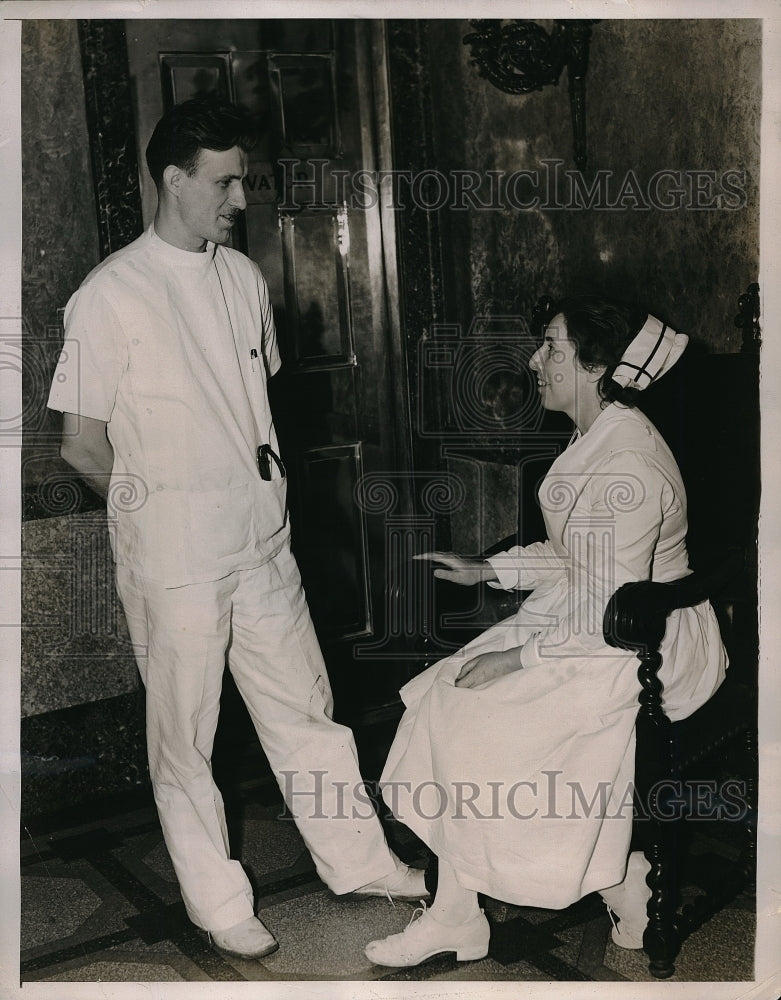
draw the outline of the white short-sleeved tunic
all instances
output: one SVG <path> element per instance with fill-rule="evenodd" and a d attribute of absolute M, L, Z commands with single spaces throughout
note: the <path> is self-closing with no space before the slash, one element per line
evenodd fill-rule
<path fill-rule="evenodd" d="M 458 653 L 429 668 L 402 688 L 405 712 L 383 773 L 384 797 L 397 816 L 454 868 L 463 885 L 514 904 L 560 908 L 623 879 L 631 830 L 635 721 L 639 688 L 636 657 L 604 644 L 601 623 L 606 602 L 619 585 L 631 580 L 671 581 L 687 574 L 685 492 L 675 460 L 654 426 L 639 412 L 613 403 L 557 458 L 542 485 L 539 496 L 549 540 L 491 557 L 502 587 L 534 590 L 514 616 L 493 626 Z M 687 716 L 711 697 L 725 675 L 726 658 L 713 610 L 707 602 L 671 614 L 661 649 L 664 708 L 674 721 Z M 475 689 L 454 687 L 454 680 L 464 663 L 478 653 L 521 646 L 521 669 Z"/>
<path fill-rule="evenodd" d="M 115 457 L 108 502 L 115 561 L 143 576 L 171 587 L 219 579 L 231 572 L 260 565 L 277 553 L 289 538 L 284 483 L 277 470 L 270 483 L 261 479 L 256 462 L 257 445 L 268 444 L 278 451 L 266 389 L 267 379 L 280 367 L 276 335 L 266 284 L 256 264 L 235 250 L 209 243 L 202 254 L 181 250 L 159 239 L 152 225 L 139 239 L 112 255 L 91 272 L 69 302 L 65 314 L 66 337 L 49 398 L 49 407 L 105 421 Z"/>

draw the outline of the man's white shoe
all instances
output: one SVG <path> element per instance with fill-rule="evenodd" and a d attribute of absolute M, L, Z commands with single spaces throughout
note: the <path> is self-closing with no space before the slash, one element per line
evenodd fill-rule
<path fill-rule="evenodd" d="M 370 883 L 348 893 L 343 898 L 385 897 L 394 900 L 417 902 L 429 898 L 430 894 L 425 886 L 425 872 L 421 869 L 412 868 L 400 862 L 395 872 L 388 876 Z"/>
<path fill-rule="evenodd" d="M 405 931 L 369 943 L 364 950 L 367 958 L 375 964 L 392 967 L 407 967 L 414 966 L 440 953 L 455 952 L 458 961 L 477 960 L 487 956 L 490 934 L 490 927 L 482 911 L 473 919 L 462 925 L 452 926 L 439 923 L 426 908 L 425 904 L 415 911 Z"/>
<path fill-rule="evenodd" d="M 278 949 L 279 944 L 273 935 L 258 918 L 253 916 L 225 930 L 210 932 L 210 938 L 217 949 L 225 954 L 246 959 L 259 959 L 271 954 Z"/>

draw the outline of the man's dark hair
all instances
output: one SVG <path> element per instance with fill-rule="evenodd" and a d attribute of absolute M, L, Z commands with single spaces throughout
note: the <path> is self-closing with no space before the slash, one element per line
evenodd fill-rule
<path fill-rule="evenodd" d="M 591 370 L 605 365 L 606 370 L 600 379 L 598 387 L 602 398 L 608 402 L 617 401 L 629 406 L 636 406 L 639 394 L 637 389 L 622 386 L 612 380 L 612 376 L 625 350 L 643 326 L 648 316 L 647 310 L 635 304 L 626 304 L 591 295 L 564 298 L 552 304 L 548 315 L 550 320 L 558 314 L 563 314 L 567 328 L 567 336 L 575 345 L 576 358 L 584 368 Z"/>
<path fill-rule="evenodd" d="M 215 95 L 194 98 L 173 106 L 162 117 L 155 128 L 146 149 L 146 159 L 150 174 L 156 185 L 160 186 L 165 168 L 172 163 L 190 175 L 195 172 L 201 149 L 224 151 L 237 146 L 249 153 L 257 141 L 257 129 L 251 114 L 244 108 Z"/>

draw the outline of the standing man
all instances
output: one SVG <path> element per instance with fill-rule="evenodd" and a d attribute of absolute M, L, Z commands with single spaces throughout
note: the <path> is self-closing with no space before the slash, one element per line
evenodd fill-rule
<path fill-rule="evenodd" d="M 417 899 L 426 894 L 422 871 L 406 868 L 388 848 L 376 815 L 367 806 L 351 731 L 333 722 L 330 686 L 290 546 L 285 477 L 267 396 L 267 381 L 281 366 L 267 286 L 255 262 L 225 245 L 245 202 L 242 183 L 256 135 L 252 120 L 242 109 L 216 98 L 192 100 L 172 108 L 157 124 L 145 154 L 159 197 L 154 223 L 142 236 L 95 267 L 69 302 L 65 316 L 66 339 L 48 405 L 63 412 L 62 457 L 108 500 L 118 585 L 146 693 L 149 766 L 160 820 L 190 920 L 210 933 L 216 947 L 235 956 L 260 958 L 279 947 L 271 932 L 255 917 L 251 887 L 239 861 L 230 860 L 222 798 L 211 777 L 211 757 L 226 653 L 232 674 L 321 878 L 335 893 Z"/>

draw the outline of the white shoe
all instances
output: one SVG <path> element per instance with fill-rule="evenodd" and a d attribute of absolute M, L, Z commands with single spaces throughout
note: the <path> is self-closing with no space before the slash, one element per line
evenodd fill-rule
<path fill-rule="evenodd" d="M 425 872 L 421 869 L 412 868 L 400 862 L 394 873 L 358 888 L 346 894 L 342 898 L 352 898 L 385 897 L 391 900 L 396 900 L 417 902 L 429 898 L 430 894 L 425 885 Z"/>
<path fill-rule="evenodd" d="M 643 948 L 643 936 L 647 920 L 642 926 L 628 924 L 625 918 L 621 917 L 607 905 L 607 912 L 612 924 L 611 937 L 616 945 L 625 949 L 639 950 Z"/>
<path fill-rule="evenodd" d="M 365 949 L 366 957 L 375 964 L 391 967 L 412 967 L 442 952 L 455 952 L 458 961 L 478 960 L 487 956 L 490 934 L 490 928 L 482 910 L 478 916 L 461 925 L 451 926 L 439 923 L 423 903 L 422 907 L 415 910 L 407 927 L 403 932 L 370 942 Z"/>
<path fill-rule="evenodd" d="M 650 867 L 642 852 L 634 852 L 629 856 L 626 876 L 623 882 L 600 892 L 613 925 L 611 935 L 613 941 L 617 946 L 627 949 L 641 949 L 643 945 L 643 936 L 647 923 L 647 902 L 652 892 L 645 882 L 645 878 Z"/>
<path fill-rule="evenodd" d="M 210 938 L 217 949 L 225 954 L 246 959 L 259 959 L 275 952 L 280 946 L 273 935 L 258 918 L 253 916 L 225 930 L 210 932 Z"/>

